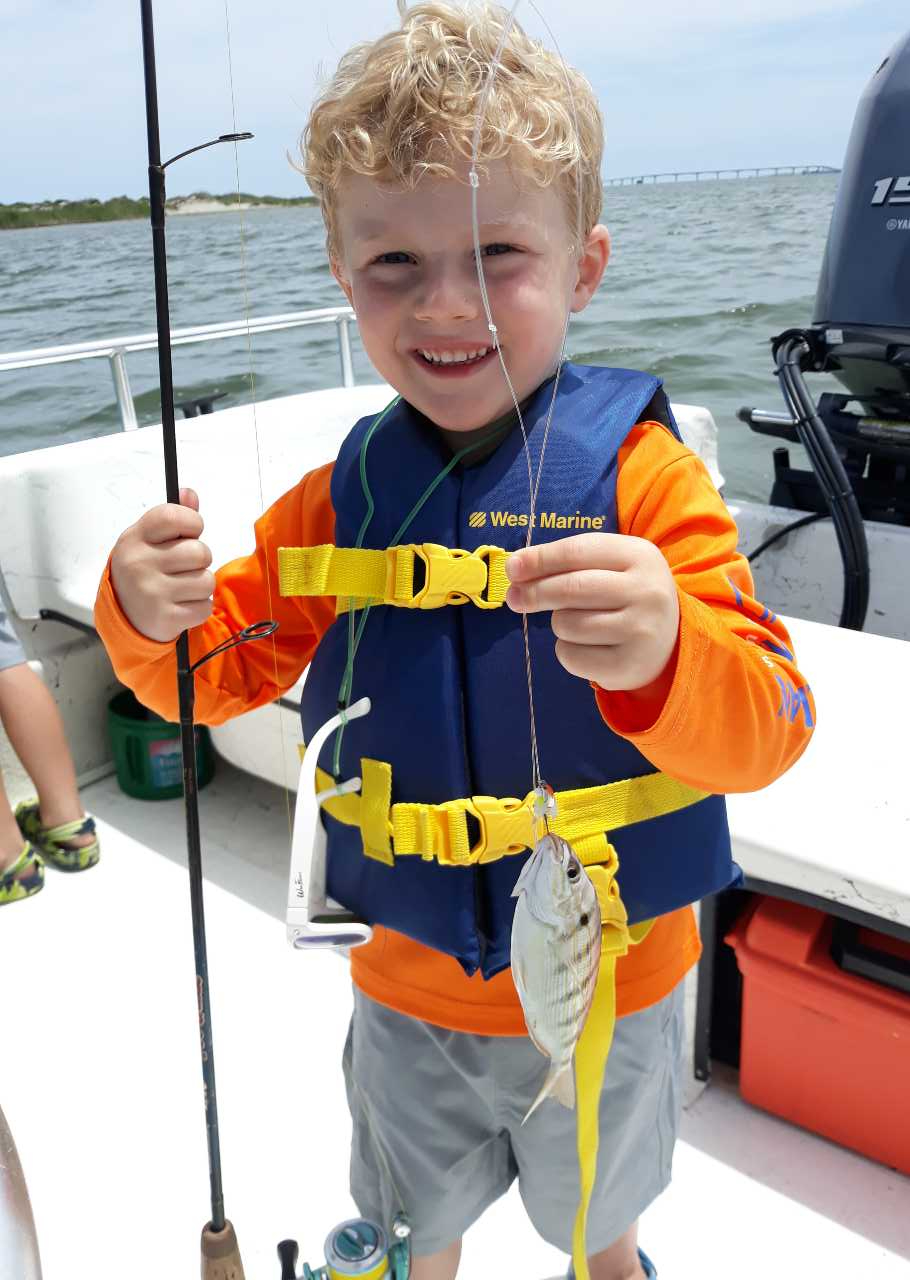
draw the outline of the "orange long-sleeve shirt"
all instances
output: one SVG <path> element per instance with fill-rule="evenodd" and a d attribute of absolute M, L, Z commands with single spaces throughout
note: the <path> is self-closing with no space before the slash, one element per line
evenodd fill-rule
<path fill-rule="evenodd" d="M 658 423 L 645 422 L 633 428 L 620 451 L 616 495 L 619 532 L 647 539 L 662 549 L 679 591 L 680 627 L 672 683 L 650 698 L 595 689 L 599 710 L 612 729 L 629 739 L 655 767 L 701 789 L 719 793 L 760 789 L 775 779 L 798 758 L 808 741 L 814 716 L 811 695 L 793 660 L 789 637 L 780 620 L 754 599 L 748 562 L 736 552 L 736 526 L 701 462 Z M 251 622 L 268 615 L 280 623 L 275 642 L 238 646 L 207 662 L 196 675 L 196 719 L 214 725 L 273 700 L 296 682 L 335 616 L 334 599 L 322 597 L 280 597 L 277 590 L 277 549 L 281 546 L 318 545 L 334 541 L 334 515 L 329 496 L 331 464 L 308 474 L 257 521 L 255 552 L 218 570 L 212 617 L 189 635 L 193 660 Z M 377 928 L 372 942 L 352 953 L 352 979 L 367 995 L 399 1011 L 453 1029 L 483 1034 L 526 1035 L 522 1011 L 509 970 L 486 982 L 477 973 L 469 979 L 455 960 L 385 928 Z M 178 718 L 174 645 L 153 642 L 133 629 L 120 608 L 107 570 L 99 590 L 94 618 L 117 674 L 150 707 L 171 721 Z M 617 965 L 617 1014 L 623 1016 L 653 1004 L 669 993 L 697 959 L 701 948 L 691 907 L 661 917 L 645 940 Z"/>

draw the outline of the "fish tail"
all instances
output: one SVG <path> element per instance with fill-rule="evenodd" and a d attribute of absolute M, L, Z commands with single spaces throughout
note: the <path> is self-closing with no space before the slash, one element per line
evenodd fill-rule
<path fill-rule="evenodd" d="M 560 1064 L 552 1063 L 544 1083 L 540 1091 L 523 1119 L 522 1124 L 526 1123 L 529 1118 L 547 1096 L 551 1096 L 568 1109 L 574 1109 L 575 1103 L 575 1094 L 574 1075 L 571 1062 Z"/>

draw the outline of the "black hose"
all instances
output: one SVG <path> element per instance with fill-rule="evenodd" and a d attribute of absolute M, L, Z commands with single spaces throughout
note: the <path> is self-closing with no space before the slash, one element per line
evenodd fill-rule
<path fill-rule="evenodd" d="M 782 388 L 796 425 L 799 436 L 806 449 L 831 512 L 844 564 L 845 584 L 841 625 L 857 628 L 861 627 L 868 600 L 868 558 L 865 542 L 865 531 L 851 486 L 827 431 L 818 416 L 802 377 L 801 360 L 810 351 L 803 334 L 791 331 L 780 340 L 776 353 Z"/>
<path fill-rule="evenodd" d="M 853 514 L 849 508 L 856 505 L 854 496 L 837 454 L 824 427 L 819 431 L 814 407 L 801 375 L 800 359 L 808 353 L 801 335 L 784 335 L 789 340 L 781 344 L 778 355 L 778 362 L 782 388 L 824 494 L 830 508 L 844 563 L 845 586 L 841 625 L 859 627 L 864 616 L 868 595 L 868 583 L 863 580 L 868 574 L 864 529 L 857 511 Z"/>
<path fill-rule="evenodd" d="M 793 372 L 793 354 L 785 358 L 782 380 L 798 423 L 798 431 L 804 444 L 830 510 L 840 548 L 844 571 L 844 591 L 840 626 L 861 629 L 868 599 L 868 561 L 861 517 L 852 520 L 851 504 L 855 505 L 855 498 L 840 465 L 838 458 L 826 447 L 827 435 L 819 437 L 815 432 L 812 420 L 814 408 Z"/>
<path fill-rule="evenodd" d="M 818 414 L 802 374 L 802 360 L 812 352 L 808 335 L 798 330 L 789 330 L 774 341 L 774 354 L 783 394 L 790 410 L 798 436 L 808 455 L 834 524 L 844 569 L 844 593 L 839 626 L 851 629 L 862 630 L 868 606 L 870 570 L 865 528 L 856 497 L 839 455 L 822 420 Z"/>
<path fill-rule="evenodd" d="M 790 533 L 811 523 L 830 518 L 829 514 L 816 512 L 798 519 L 779 529 L 758 545 L 747 557 L 748 563 L 753 563 L 763 552 Z"/>
<path fill-rule="evenodd" d="M 99 632 L 91 625 L 54 610 L 39 609 L 39 617 L 43 620 L 54 621 L 71 627 L 97 639 Z"/>

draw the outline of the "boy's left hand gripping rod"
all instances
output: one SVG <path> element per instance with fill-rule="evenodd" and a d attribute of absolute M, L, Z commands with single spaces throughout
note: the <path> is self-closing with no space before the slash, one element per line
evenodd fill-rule
<path fill-rule="evenodd" d="M 191 664 L 187 631 L 180 635 L 176 643 L 178 689 L 190 888 L 211 1197 L 211 1219 L 202 1230 L 202 1280 L 245 1280 L 234 1228 L 224 1215 L 203 899 L 195 733 L 193 718 L 195 670 L 209 658 L 237 644 L 273 634 L 278 624 L 268 621 L 251 625 Z M 250 133 L 227 134 L 182 152 L 162 164 L 160 153 L 152 0 L 140 0 L 142 28 L 149 169 L 150 216 L 152 232 L 160 387 L 167 502 L 180 504 L 176 449 L 165 231 L 165 169 L 176 160 L 220 142 L 235 142 L 253 137 Z"/>

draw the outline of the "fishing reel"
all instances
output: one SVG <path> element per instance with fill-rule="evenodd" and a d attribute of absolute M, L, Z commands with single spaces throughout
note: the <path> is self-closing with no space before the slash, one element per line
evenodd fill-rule
<path fill-rule="evenodd" d="M 280 1280 L 398 1280 L 408 1280 L 411 1265 L 410 1224 L 402 1213 L 395 1217 L 392 1226 L 392 1244 L 383 1228 L 365 1219 L 353 1219 L 342 1223 L 331 1231 L 324 1245 L 326 1262 L 315 1270 L 305 1263 L 299 1278 L 296 1269 L 299 1250 L 296 1240 L 285 1240 L 278 1244 L 278 1252 L 282 1267 Z"/>

